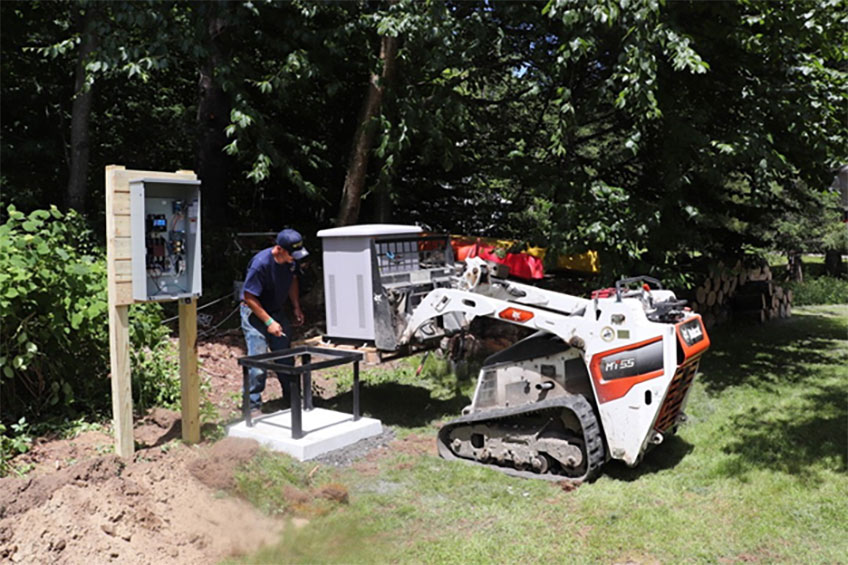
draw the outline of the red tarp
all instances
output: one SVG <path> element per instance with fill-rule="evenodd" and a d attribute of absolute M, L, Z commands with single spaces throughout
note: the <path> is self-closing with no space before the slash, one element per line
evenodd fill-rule
<path fill-rule="evenodd" d="M 495 253 L 495 247 L 479 243 L 471 244 L 464 244 L 452 239 L 452 246 L 457 261 L 462 261 L 470 257 L 479 257 L 485 260 L 505 265 L 509 268 L 510 275 L 520 278 L 534 280 L 542 279 L 545 275 L 542 261 L 538 258 L 525 253 L 507 253 L 502 257 Z"/>

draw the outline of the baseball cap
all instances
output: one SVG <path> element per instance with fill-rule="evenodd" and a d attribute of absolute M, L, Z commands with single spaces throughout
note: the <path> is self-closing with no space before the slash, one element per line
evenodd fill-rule
<path fill-rule="evenodd" d="M 303 239 L 300 233 L 293 229 L 284 229 L 277 234 L 276 239 L 276 244 L 284 248 L 296 260 L 300 260 L 304 258 L 309 254 L 303 245 Z"/>

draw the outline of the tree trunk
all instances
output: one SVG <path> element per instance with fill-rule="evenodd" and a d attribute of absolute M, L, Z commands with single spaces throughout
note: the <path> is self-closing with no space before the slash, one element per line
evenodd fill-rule
<path fill-rule="evenodd" d="M 375 218 L 377 223 L 389 223 L 392 221 L 393 211 L 393 204 L 391 198 L 391 186 L 384 186 L 377 193 L 377 202 Z"/>
<path fill-rule="evenodd" d="M 86 209 L 88 188 L 87 183 L 90 155 L 90 135 L 89 126 L 93 97 L 93 87 L 86 85 L 86 65 L 91 54 L 97 49 L 98 41 L 93 24 L 98 9 L 96 4 L 91 4 L 77 20 L 81 36 L 81 43 L 75 71 L 74 97 L 72 107 L 69 178 L 66 190 L 65 201 L 66 207 L 84 213 Z"/>
<path fill-rule="evenodd" d="M 843 271 L 842 250 L 827 250 L 825 254 L 825 270 L 827 274 L 834 277 L 838 277 L 842 275 Z"/>
<path fill-rule="evenodd" d="M 371 73 L 367 94 L 360 112 L 359 121 L 350 155 L 336 225 L 341 226 L 353 224 L 358 220 L 370 153 L 377 130 L 373 121 L 380 113 L 383 96 L 394 74 L 399 40 L 395 37 L 383 36 L 381 40 L 380 57 L 382 64 L 381 74 Z"/>
<path fill-rule="evenodd" d="M 231 215 L 227 213 L 227 189 L 229 181 L 231 158 L 224 153 L 223 149 L 227 143 L 225 129 L 228 124 L 231 107 L 229 99 L 215 74 L 215 70 L 226 60 L 227 54 L 221 44 L 221 37 L 226 28 L 226 19 L 210 3 L 207 18 L 207 33 L 206 44 L 208 55 L 199 71 L 197 127 L 197 174 L 202 183 L 203 190 L 202 221 L 207 226 L 226 224 Z"/>
<path fill-rule="evenodd" d="M 388 172 L 388 177 L 385 182 L 376 192 L 375 221 L 378 223 L 393 223 L 394 204 L 392 200 L 392 190 L 393 184 L 396 174 L 400 167 L 398 156 L 396 156 L 394 162 Z"/>
<path fill-rule="evenodd" d="M 803 270 L 801 253 L 797 252 L 788 252 L 788 262 L 787 266 L 788 270 L 789 280 L 796 282 L 803 282 Z"/>

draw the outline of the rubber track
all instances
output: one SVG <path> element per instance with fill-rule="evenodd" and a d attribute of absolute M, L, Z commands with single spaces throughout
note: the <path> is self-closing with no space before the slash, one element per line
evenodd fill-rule
<path fill-rule="evenodd" d="M 440 430 L 438 436 L 438 450 L 441 457 L 447 460 L 456 460 L 497 470 L 513 476 L 554 481 L 577 481 L 586 482 L 594 480 L 599 475 L 601 467 L 605 461 L 605 449 L 598 422 L 591 405 L 583 396 L 576 395 L 551 399 L 521 406 L 488 410 L 467 415 L 447 423 Z M 475 424 L 492 422 L 549 410 L 556 408 L 564 408 L 570 410 L 579 420 L 583 431 L 587 469 L 585 475 L 578 477 L 572 477 L 550 473 L 541 474 L 530 471 L 522 471 L 511 467 L 482 463 L 475 460 L 456 456 L 449 447 L 449 433 L 455 428 L 464 424 Z"/>

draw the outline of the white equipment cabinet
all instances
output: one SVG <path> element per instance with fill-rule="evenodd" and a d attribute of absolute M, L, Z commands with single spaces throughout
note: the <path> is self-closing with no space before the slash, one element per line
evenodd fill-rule
<path fill-rule="evenodd" d="M 375 341 L 374 295 L 379 293 L 380 278 L 379 270 L 375 272 L 375 267 L 380 261 L 389 264 L 379 266 L 385 269 L 407 270 L 412 271 L 418 268 L 418 247 L 415 241 L 399 242 L 390 250 L 387 243 L 374 243 L 377 238 L 392 236 L 413 236 L 421 233 L 423 229 L 417 226 L 385 224 L 366 224 L 321 230 L 317 234 L 322 240 L 327 337 L 371 341 Z"/>

